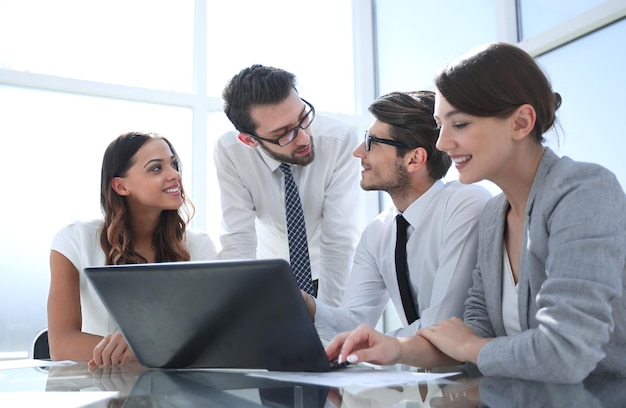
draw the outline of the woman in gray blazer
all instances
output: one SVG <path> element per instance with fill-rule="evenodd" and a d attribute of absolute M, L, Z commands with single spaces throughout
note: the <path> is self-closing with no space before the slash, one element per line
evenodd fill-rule
<path fill-rule="evenodd" d="M 464 184 L 489 179 L 501 188 L 502 193 L 489 202 L 480 221 L 478 259 L 465 309 L 464 320 L 453 318 L 420 330 L 414 338 L 390 339 L 368 326 L 337 336 L 327 347 L 328 358 L 346 357 L 349 362 L 368 361 L 380 364 L 404 363 L 424 367 L 470 362 L 476 364 L 483 374 L 564 383 L 578 383 L 592 373 L 608 373 L 626 378 L 626 301 L 624 296 L 626 248 L 626 196 L 614 174 L 600 166 L 559 157 L 543 144 L 543 134 L 553 126 L 561 99 L 532 57 L 516 46 L 504 43 L 493 43 L 446 67 L 436 78 L 437 91 L 434 116 L 441 130 L 437 147 L 450 155 Z"/>

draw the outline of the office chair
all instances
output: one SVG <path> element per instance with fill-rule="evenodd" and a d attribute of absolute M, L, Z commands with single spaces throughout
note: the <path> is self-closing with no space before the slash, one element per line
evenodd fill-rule
<path fill-rule="evenodd" d="M 33 359 L 48 360 L 50 359 L 50 355 L 48 337 L 48 331 L 46 327 L 36 335 L 32 344 L 29 357 Z"/>

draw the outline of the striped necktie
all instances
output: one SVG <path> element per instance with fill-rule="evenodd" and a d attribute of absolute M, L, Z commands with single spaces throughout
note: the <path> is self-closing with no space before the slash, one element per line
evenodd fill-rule
<path fill-rule="evenodd" d="M 291 166 L 287 163 L 281 163 L 280 168 L 284 174 L 285 188 L 285 206 L 288 236 L 290 263 L 295 277 L 299 287 L 307 293 L 315 296 L 312 280 L 308 246 L 305 222 L 302 208 L 299 193 L 291 172 Z"/>

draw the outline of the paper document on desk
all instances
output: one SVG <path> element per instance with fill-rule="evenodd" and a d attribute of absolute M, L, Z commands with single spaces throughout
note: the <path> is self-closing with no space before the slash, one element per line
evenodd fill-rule
<path fill-rule="evenodd" d="M 442 373 L 421 373 L 405 371 L 377 370 L 368 368 L 355 367 L 329 371 L 331 372 L 280 372 L 274 371 L 250 373 L 246 375 L 252 376 L 268 378 L 276 380 L 319 385 L 338 388 L 341 388 L 353 385 L 358 385 L 368 387 L 375 387 L 399 385 L 405 384 L 426 382 L 445 378 L 449 376 L 458 375 L 458 372 Z"/>
<path fill-rule="evenodd" d="M 64 366 L 76 364 L 74 361 L 67 360 L 59 361 L 42 360 L 30 359 L 18 359 L 12 360 L 0 361 L 0 369 L 14 369 L 18 368 L 39 367 Z"/>

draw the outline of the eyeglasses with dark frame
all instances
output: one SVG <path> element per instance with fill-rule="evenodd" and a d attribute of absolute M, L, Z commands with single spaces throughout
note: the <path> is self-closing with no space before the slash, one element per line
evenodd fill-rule
<path fill-rule="evenodd" d="M 385 144 L 393 146 L 404 149 L 411 149 L 411 147 L 401 142 L 395 140 L 378 138 L 373 136 L 367 131 L 365 131 L 364 142 L 365 150 L 370 152 L 372 142 L 377 143 Z"/>
<path fill-rule="evenodd" d="M 300 98 L 309 108 L 309 110 L 297 126 L 280 135 L 279 137 L 273 139 L 261 137 L 253 133 L 249 132 L 247 133 L 253 138 L 277 145 L 282 147 L 287 145 L 295 140 L 299 129 L 305 130 L 310 127 L 315 118 L 315 110 L 312 104 L 302 98 Z"/>

